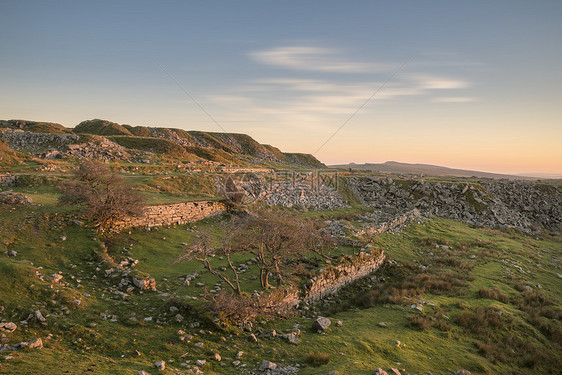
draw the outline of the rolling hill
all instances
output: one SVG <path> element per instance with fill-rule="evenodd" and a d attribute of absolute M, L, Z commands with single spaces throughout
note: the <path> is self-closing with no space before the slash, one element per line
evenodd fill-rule
<path fill-rule="evenodd" d="M 441 176 L 464 177 L 472 177 L 496 179 L 519 179 L 532 180 L 537 178 L 532 176 L 514 175 L 501 174 L 470 170 L 457 169 L 427 164 L 411 164 L 392 161 L 386 161 L 388 162 L 377 164 L 372 163 L 358 164 L 353 163 L 337 165 L 331 165 L 330 168 L 340 168 L 367 171 L 397 174 L 418 175 Z"/>

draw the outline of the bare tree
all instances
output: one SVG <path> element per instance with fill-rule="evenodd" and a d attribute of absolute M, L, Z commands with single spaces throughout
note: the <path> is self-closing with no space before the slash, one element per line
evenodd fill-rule
<path fill-rule="evenodd" d="M 262 287 L 266 289 L 272 287 L 269 283 L 269 275 L 273 274 L 277 279 L 278 284 L 284 284 L 284 273 L 281 268 L 288 260 L 296 256 L 304 255 L 308 250 L 304 241 L 303 242 L 305 226 L 303 221 L 283 213 L 270 210 L 259 210 L 256 215 L 251 216 L 245 224 L 244 230 L 240 232 L 240 238 L 236 241 L 236 245 L 249 252 L 255 256 L 260 270 L 260 282 Z"/>
<path fill-rule="evenodd" d="M 185 253 L 176 260 L 176 262 L 193 259 L 200 261 L 209 272 L 224 281 L 237 295 L 241 295 L 242 291 L 240 285 L 239 274 L 238 269 L 232 264 L 231 255 L 234 251 L 232 245 L 232 241 L 238 231 L 239 227 L 236 222 L 232 222 L 224 226 L 224 230 L 225 234 L 220 247 L 216 249 L 211 248 L 211 237 L 209 233 L 201 231 L 197 240 L 187 249 Z M 211 258 L 220 255 L 225 257 L 228 265 L 233 274 L 232 278 L 224 272 L 218 270 L 211 265 Z"/>
<path fill-rule="evenodd" d="M 81 204 L 86 206 L 85 216 L 93 220 L 95 228 L 101 233 L 105 233 L 115 230 L 114 224 L 127 217 L 138 216 L 144 212 L 145 200 L 142 195 L 125 182 L 124 178 L 117 175 L 104 165 L 93 161 L 83 161 L 71 180 L 61 183 L 60 188 L 62 194 L 59 199 L 60 204 Z"/>

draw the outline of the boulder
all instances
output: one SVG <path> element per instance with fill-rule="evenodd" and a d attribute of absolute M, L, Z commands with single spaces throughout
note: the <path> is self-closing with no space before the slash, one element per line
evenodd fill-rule
<path fill-rule="evenodd" d="M 9 323 L 0 323 L 0 332 L 5 332 L 10 333 L 16 330 L 17 329 L 17 325 L 16 324 L 12 322 L 7 322 Z"/>
<path fill-rule="evenodd" d="M 319 316 L 313 323 L 313 328 L 323 332 L 326 331 L 331 324 L 331 320 L 328 318 Z"/>
<path fill-rule="evenodd" d="M 138 279 L 134 277 L 132 279 L 134 285 L 138 288 L 142 290 L 147 290 L 151 289 L 152 290 L 156 290 L 156 283 L 154 278 L 144 279 Z"/>

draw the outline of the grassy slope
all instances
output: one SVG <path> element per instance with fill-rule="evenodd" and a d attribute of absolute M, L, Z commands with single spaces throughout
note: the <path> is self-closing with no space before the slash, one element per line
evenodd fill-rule
<path fill-rule="evenodd" d="M 221 332 L 203 317 L 184 312 L 186 322 L 176 323 L 169 309 L 170 299 L 152 292 L 134 292 L 126 301 L 112 293 L 110 280 L 102 272 L 110 266 L 100 264 L 100 245 L 89 228 L 64 223 L 59 216 L 70 211 L 55 206 L 56 194 L 53 186 L 29 186 L 15 189 L 26 193 L 43 206 L 0 210 L 0 302 L 6 309 L 0 316 L 19 325 L 17 331 L 8 335 L 12 343 L 40 336 L 44 338 L 45 348 L 39 352 L 30 350 L 14 352 L 15 360 L 0 362 L 0 373 L 60 373 L 62 368 L 70 373 L 131 373 L 141 368 L 152 373 L 151 364 L 158 360 L 174 360 L 163 373 L 174 373 L 173 368 L 182 369 L 181 362 L 207 358 L 206 373 L 241 373 L 231 364 L 239 350 L 246 352 L 241 361 L 252 369 L 263 359 L 290 364 L 305 363 L 305 354 L 311 350 L 327 353 L 331 363 L 317 368 L 305 365 L 300 374 L 325 374 L 335 369 L 344 374 L 371 374 L 375 367 L 399 367 L 411 372 L 448 373 L 459 368 L 466 368 L 476 373 L 546 373 L 554 360 L 560 362 L 559 344 L 560 321 L 541 316 L 534 318 L 518 305 L 526 292 L 520 286 L 527 285 L 550 301 L 549 308 L 560 311 L 562 282 L 557 276 L 562 250 L 560 237 L 535 239 L 517 234 L 474 228 L 448 220 L 437 220 L 422 224 L 413 224 L 401 235 L 382 235 L 375 241 L 390 257 L 404 265 L 379 272 L 386 278 L 384 288 L 397 287 L 401 281 L 421 273 L 417 266 L 429 266 L 427 273 L 434 276 L 449 271 L 457 277 L 470 276 L 462 287 L 443 293 L 425 291 L 421 299 L 436 306 L 425 305 L 423 314 L 409 308 L 412 301 L 368 304 L 357 298 L 380 285 L 369 280 L 347 288 L 342 294 L 337 308 L 317 308 L 314 314 L 327 315 L 334 321 L 343 320 L 343 327 L 332 326 L 326 335 L 313 334 L 310 319 L 300 317 L 270 322 L 263 327 L 283 332 L 298 323 L 303 331 L 300 346 L 289 345 L 285 340 L 261 338 L 259 343 L 248 343 L 245 334 L 237 330 Z M 191 225 L 166 228 L 151 232 L 136 230 L 122 237 L 112 254 L 117 258 L 130 254 L 141 261 L 136 268 L 155 277 L 159 291 L 198 298 L 189 303 L 197 307 L 203 290 L 194 285 L 182 287 L 184 275 L 199 272 L 202 276 L 195 281 L 211 286 L 216 282 L 197 262 L 173 263 L 186 247 L 180 244 L 193 240 L 195 233 L 187 228 L 206 228 L 217 234 L 217 219 Z M 507 362 L 495 359 L 499 353 L 479 350 L 478 344 L 486 340 L 486 333 L 476 334 L 456 321 L 461 314 L 474 312 L 479 307 L 490 307 L 507 315 L 513 322 L 490 334 L 500 349 L 510 334 L 528 343 L 526 347 L 511 346 L 516 355 L 509 354 Z M 17 323 L 38 307 L 44 314 L 62 311 L 60 306 L 66 306 L 71 313 L 60 317 L 48 316 L 46 326 L 31 324 L 27 327 Z M 506 302 L 477 297 L 479 289 L 496 287 L 510 299 Z M 435 326 L 422 330 L 408 325 L 414 315 L 430 320 Z M 70 285 L 49 287 L 48 275 L 62 270 L 64 279 Z M 178 341 L 177 329 L 197 335 L 192 343 Z M 530 353 L 543 353 L 542 363 L 522 360 Z M 141 321 L 146 316 L 171 320 L 169 324 Z M 209 360 L 214 351 L 222 354 L 224 366 Z M 104 321 L 99 315 L 104 312 L 119 317 L 117 322 Z M 245 283 L 248 291 L 258 287 L 249 274 Z M 18 257 L 8 258 L 4 253 L 9 249 L 18 250 Z M 188 327 L 194 320 L 203 323 L 204 330 Z M 39 280 L 34 273 L 40 265 L 46 282 Z M 436 322 L 445 322 L 450 326 L 445 330 L 436 328 Z M 133 313 L 140 318 L 138 324 L 129 320 Z M 449 250 L 438 249 L 435 244 L 451 246 Z M 194 347 L 196 341 L 204 342 L 204 349 Z M 214 259 L 216 266 L 224 265 L 224 260 Z M 380 321 L 388 323 L 386 329 L 376 325 Z M 80 306 L 72 304 L 73 299 L 82 299 Z M 334 215 L 351 215 L 348 209 Z M 143 354 L 139 357 L 132 354 L 135 348 Z M 395 340 L 401 341 L 406 346 L 397 347 Z M 309 215 L 331 217 L 330 213 Z M 45 339 L 48 333 L 54 334 L 52 339 Z M 240 257 L 236 263 L 248 260 Z"/>

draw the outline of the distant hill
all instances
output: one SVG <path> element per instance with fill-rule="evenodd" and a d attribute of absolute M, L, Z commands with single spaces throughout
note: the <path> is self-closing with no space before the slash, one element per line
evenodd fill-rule
<path fill-rule="evenodd" d="M 459 169 L 445 167 L 426 164 L 411 164 L 392 161 L 387 162 L 378 164 L 365 163 L 367 164 L 356 164 L 354 163 L 338 165 L 331 165 L 330 168 L 339 168 L 361 170 L 386 173 L 415 175 L 440 176 L 467 177 L 472 177 L 498 179 L 535 179 L 537 177 L 517 175 L 511 175 Z"/>
<path fill-rule="evenodd" d="M 47 122 L 41 122 L 22 120 L 0 120 L 0 128 L 18 129 L 35 133 L 63 134 L 67 134 L 72 133 L 72 130 L 67 128 L 60 124 Z"/>
<path fill-rule="evenodd" d="M 310 168 L 326 168 L 326 166 L 312 155 L 297 153 L 284 153 L 274 146 L 261 144 L 247 134 L 211 132 L 160 127 L 133 126 L 100 119 L 94 119 L 81 122 L 73 129 L 54 123 L 19 120 L 0 120 L 0 128 L 16 129 L 36 133 L 63 134 L 76 134 L 82 137 L 95 136 L 102 136 L 128 149 L 152 152 L 161 155 L 166 155 L 170 157 L 179 157 L 190 160 L 205 160 L 227 164 L 242 165 L 259 164 L 296 166 Z"/>

